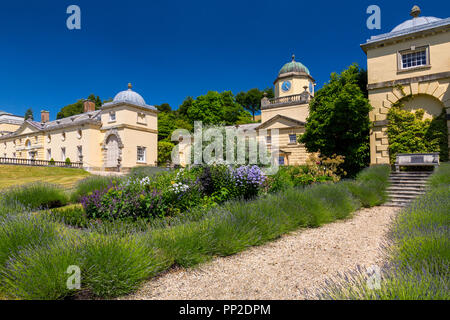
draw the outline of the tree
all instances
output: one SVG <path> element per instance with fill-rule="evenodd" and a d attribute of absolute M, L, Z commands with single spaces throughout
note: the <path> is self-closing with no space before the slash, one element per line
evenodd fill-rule
<path fill-rule="evenodd" d="M 372 108 L 367 97 L 365 70 L 360 69 L 357 64 L 353 64 L 340 74 L 332 73 L 330 80 L 324 87 L 317 91 L 310 103 L 310 113 L 306 125 L 306 131 L 298 140 L 306 145 L 308 152 L 319 152 L 325 156 L 330 157 L 334 154 L 345 156 L 345 161 L 342 167 L 350 177 L 369 164 L 369 131 L 371 123 L 368 114 Z"/>
<path fill-rule="evenodd" d="M 163 112 L 171 112 L 172 110 L 171 106 L 167 103 L 162 103 L 164 104 L 154 106 L 156 107 L 158 111 Z"/>
<path fill-rule="evenodd" d="M 250 114 L 238 103 L 236 101 L 234 96 L 231 91 L 227 91 L 220 93 L 213 91 L 209 91 L 206 95 L 200 96 L 193 100 L 192 103 L 187 110 L 187 117 L 191 124 L 195 121 L 201 121 L 205 124 L 220 124 L 231 125 L 236 123 L 240 119 L 241 119 L 247 115 L 247 118 L 250 118 Z"/>
<path fill-rule="evenodd" d="M 236 96 L 236 101 L 245 109 L 251 112 L 253 121 L 255 121 L 255 113 L 261 110 L 261 100 L 266 92 L 266 94 L 269 99 L 274 98 L 274 93 L 272 88 L 267 88 L 262 91 L 256 88 L 253 88 L 246 92 L 239 92 Z"/>
<path fill-rule="evenodd" d="M 161 141 L 163 140 L 170 141 L 170 138 L 173 131 L 177 129 L 186 129 L 192 132 L 193 127 L 190 123 L 185 120 L 181 118 L 177 118 L 176 114 L 172 112 L 160 112 L 158 115 L 158 140 Z"/>
<path fill-rule="evenodd" d="M 236 97 L 236 101 L 243 106 L 246 110 L 250 111 L 252 115 L 253 121 L 255 120 L 255 112 L 256 112 L 260 111 L 261 107 L 261 100 L 263 96 L 263 93 L 259 90 L 260 89 L 255 88 L 251 89 L 247 92 L 242 92 L 238 93 Z"/>
<path fill-rule="evenodd" d="M 187 112 L 190 107 L 191 107 L 194 101 L 194 99 L 190 96 L 188 96 L 179 107 L 177 111 L 178 115 L 185 117 L 187 117 Z"/>
<path fill-rule="evenodd" d="M 57 119 L 61 119 L 64 118 L 83 113 L 84 111 L 84 99 L 81 99 L 76 102 L 75 103 L 64 106 L 57 114 Z M 95 104 L 95 109 L 97 110 L 103 105 L 102 101 L 99 96 L 95 96 L 94 94 L 90 94 L 87 99 L 93 101 Z"/>
<path fill-rule="evenodd" d="M 28 108 L 26 111 L 24 116 L 25 120 L 34 120 L 34 118 L 32 108 Z"/>
<path fill-rule="evenodd" d="M 158 165 L 163 165 L 167 163 L 169 161 L 171 161 L 171 154 L 173 147 L 174 149 L 174 144 L 170 142 L 166 141 L 159 141 L 158 144 Z"/>

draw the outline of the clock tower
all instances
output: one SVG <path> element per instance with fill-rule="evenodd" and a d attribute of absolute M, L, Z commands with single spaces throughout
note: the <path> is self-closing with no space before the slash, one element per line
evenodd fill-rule
<path fill-rule="evenodd" d="M 274 82 L 274 98 L 269 100 L 265 96 L 261 102 L 261 121 L 264 122 L 272 118 L 277 115 L 281 115 L 287 117 L 304 122 L 309 114 L 309 100 L 314 94 L 314 89 L 315 81 L 311 76 L 308 68 L 301 63 L 295 60 L 295 55 L 292 55 L 292 61 L 285 64 L 280 70 L 277 77 Z"/>
<path fill-rule="evenodd" d="M 307 91 L 313 94 L 313 88 L 314 80 L 311 76 L 309 70 L 302 63 L 295 61 L 295 55 L 292 55 L 292 61 L 284 65 L 279 72 L 278 76 L 274 82 L 275 90 L 275 98 L 299 94 L 305 91 L 305 86 L 307 87 Z"/>

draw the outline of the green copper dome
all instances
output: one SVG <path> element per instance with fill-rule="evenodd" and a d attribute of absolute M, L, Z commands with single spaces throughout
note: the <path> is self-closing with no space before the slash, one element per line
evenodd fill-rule
<path fill-rule="evenodd" d="M 309 75 L 310 75 L 310 73 L 307 67 L 302 64 L 302 63 L 295 61 L 295 55 L 292 55 L 292 61 L 284 65 L 279 72 L 279 75 L 286 73 L 293 72 L 303 72 Z"/>

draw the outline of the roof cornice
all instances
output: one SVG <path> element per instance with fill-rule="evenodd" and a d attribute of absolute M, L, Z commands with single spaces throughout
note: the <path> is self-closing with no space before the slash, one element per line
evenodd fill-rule
<path fill-rule="evenodd" d="M 427 36 L 427 35 L 441 33 L 450 31 L 450 18 L 442 19 L 442 20 L 399 31 L 395 32 L 391 32 L 372 37 L 371 39 L 368 39 L 366 43 L 360 45 L 360 46 L 366 54 L 367 50 L 392 44 L 415 38 Z"/>

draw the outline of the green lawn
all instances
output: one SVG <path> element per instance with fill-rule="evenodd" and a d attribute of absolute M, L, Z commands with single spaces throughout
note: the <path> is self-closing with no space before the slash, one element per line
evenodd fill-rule
<path fill-rule="evenodd" d="M 54 167 L 32 167 L 26 166 L 4 165 L 0 165 L 0 190 L 15 185 L 20 185 L 32 182 L 41 181 L 60 185 L 66 189 L 72 188 L 76 182 L 90 175 L 87 171 L 80 169 L 74 169 Z"/>

